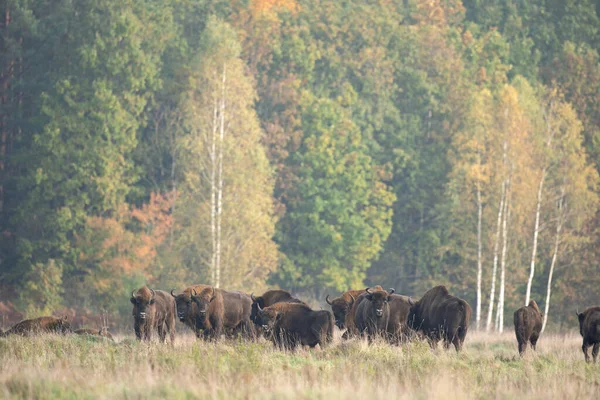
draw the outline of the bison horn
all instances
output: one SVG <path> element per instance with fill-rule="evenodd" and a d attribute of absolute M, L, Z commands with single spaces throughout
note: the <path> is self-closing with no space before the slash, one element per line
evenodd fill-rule
<path fill-rule="evenodd" d="M 152 298 L 156 297 L 155 296 L 155 291 L 152 289 L 150 289 L 150 290 L 152 294 Z"/>
<path fill-rule="evenodd" d="M 331 301 L 329 299 L 329 294 L 328 296 L 327 294 L 326 299 L 327 304 L 332 305 Z"/>
<path fill-rule="evenodd" d="M 134 292 L 135 294 L 136 290 L 134 289 L 131 294 L 131 297 L 134 298 L 135 298 Z"/>
<path fill-rule="evenodd" d="M 172 289 L 170 293 L 172 296 L 172 297 L 176 297 L 177 296 L 173 293 L 175 289 Z"/>
<path fill-rule="evenodd" d="M 390 296 L 391 294 L 395 293 L 395 289 L 394 288 L 390 288 L 389 291 Z"/>
<path fill-rule="evenodd" d="M 365 290 L 367 294 L 373 294 L 370 292 L 370 288 L 368 286 Z"/>
<path fill-rule="evenodd" d="M 256 302 L 257 307 L 259 312 L 263 310 L 260 305 L 259 302 Z"/>
<path fill-rule="evenodd" d="M 257 301 L 254 295 L 253 294 L 252 292 L 250 296 L 253 302 L 257 302 Z"/>
<path fill-rule="evenodd" d="M 192 292 L 193 296 L 197 296 L 197 293 L 194 288 L 193 290 L 192 288 Z"/>
<path fill-rule="evenodd" d="M 356 300 L 355 297 L 351 294 L 349 293 L 350 296 L 352 300 L 352 304 L 351 302 L 352 305 Z"/>

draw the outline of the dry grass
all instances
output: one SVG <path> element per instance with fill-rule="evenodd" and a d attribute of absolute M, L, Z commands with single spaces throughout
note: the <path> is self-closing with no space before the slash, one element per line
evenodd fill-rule
<path fill-rule="evenodd" d="M 0 339 L 0 398 L 168 398 L 277 399 L 318 398 L 420 399 L 517 398 L 539 399 L 566 398 L 598 398 L 600 394 L 600 365 L 585 365 L 580 347 L 581 339 L 577 336 L 546 336 L 540 339 L 537 353 L 530 352 L 523 360 L 518 358 L 514 335 L 493 336 L 482 334 L 469 334 L 464 352 L 458 355 L 454 351 L 432 350 L 424 343 L 418 341 L 399 348 L 382 343 L 368 345 L 362 341 L 337 342 L 323 350 L 275 351 L 268 342 L 248 343 L 237 341 L 224 341 L 215 345 L 197 341 L 191 335 L 179 336 L 175 346 L 137 343 L 131 336 L 119 337 L 116 344 L 83 337 L 42 336 L 33 338 L 10 337 Z"/>

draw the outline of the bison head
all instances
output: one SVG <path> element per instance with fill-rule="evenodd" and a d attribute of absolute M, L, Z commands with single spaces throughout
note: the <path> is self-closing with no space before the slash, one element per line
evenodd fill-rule
<path fill-rule="evenodd" d="M 272 307 L 268 307 L 263 309 L 257 304 L 258 308 L 257 323 L 266 333 L 271 333 L 279 319 L 280 319 L 281 315 L 276 309 Z"/>
<path fill-rule="evenodd" d="M 193 305 L 192 298 L 190 291 L 185 291 L 182 293 L 177 295 L 173 294 L 175 289 L 171 289 L 171 294 L 175 299 L 176 306 L 177 316 L 182 323 L 193 313 L 192 308 Z"/>
<path fill-rule="evenodd" d="M 130 301 L 134 305 L 133 310 L 133 315 L 135 319 L 142 320 L 146 320 L 154 310 L 155 298 L 155 291 L 146 287 L 142 287 L 136 292 L 135 289 L 132 293 Z"/>
<path fill-rule="evenodd" d="M 66 334 L 67 333 L 72 332 L 71 326 L 67 316 L 66 315 L 62 318 L 60 318 L 56 320 L 56 324 L 54 328 L 54 330 L 58 333 Z"/>
<path fill-rule="evenodd" d="M 199 329 L 204 329 L 206 324 L 205 323 L 207 317 L 210 304 L 216 297 L 215 289 L 212 287 L 202 290 L 199 294 L 192 288 L 192 300 L 196 305 L 197 309 L 196 322 L 196 327 Z"/>
<path fill-rule="evenodd" d="M 366 298 L 371 304 L 374 313 L 377 318 L 382 318 L 386 310 L 388 310 L 388 303 L 390 299 L 391 294 L 394 293 L 394 289 L 390 289 L 390 293 L 384 290 L 380 290 L 372 291 L 368 288 L 366 288 Z"/>
<path fill-rule="evenodd" d="M 263 308 L 264 306 L 264 300 L 262 296 L 256 297 L 252 294 L 251 293 L 252 304 L 251 309 L 251 313 L 250 318 L 256 325 L 260 325 L 259 322 L 259 310 Z"/>
<path fill-rule="evenodd" d="M 350 301 L 348 301 L 343 297 L 339 297 L 334 299 L 330 301 L 327 294 L 326 301 L 331 307 L 335 320 L 335 324 L 341 329 L 345 329 L 345 320 L 351 308 L 355 301 L 355 297 L 350 294 L 348 294 Z"/>

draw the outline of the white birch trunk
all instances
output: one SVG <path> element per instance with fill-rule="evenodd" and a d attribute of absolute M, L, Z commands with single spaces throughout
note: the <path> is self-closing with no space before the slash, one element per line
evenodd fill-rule
<path fill-rule="evenodd" d="M 547 323 L 550 301 L 552 284 L 553 274 L 558 254 L 559 247 L 560 243 L 560 235 L 562 228 L 563 222 L 563 202 L 565 191 L 564 185 L 561 189 L 561 196 L 559 200 L 559 213 L 556 230 L 554 247 L 552 259 L 548 278 L 546 299 L 541 332 L 544 332 Z"/>
<path fill-rule="evenodd" d="M 223 156 L 225 121 L 225 94 L 226 72 L 226 68 L 223 64 L 222 83 L 222 88 L 220 110 L 219 144 L 218 161 L 218 167 L 217 210 L 216 254 L 215 265 L 215 287 L 220 287 L 221 265 L 221 229 L 223 186 Z"/>
<path fill-rule="evenodd" d="M 211 187 L 211 236 L 212 245 L 211 264 L 211 284 L 215 286 L 216 280 L 216 146 L 217 116 L 218 113 L 217 100 L 216 97 L 214 101 L 213 117 L 213 121 L 211 141 L 210 159 L 211 165 L 210 185 Z"/>
<path fill-rule="evenodd" d="M 477 190 L 478 220 L 477 231 L 477 244 L 478 248 L 477 261 L 477 294 L 476 317 L 476 329 L 480 331 L 481 320 L 481 316 L 482 290 L 481 286 L 482 276 L 482 242 L 481 238 L 482 222 L 482 208 L 481 191 L 480 184 L 478 181 Z"/>
<path fill-rule="evenodd" d="M 492 281 L 490 291 L 489 304 L 486 325 L 486 331 L 489 331 L 492 323 L 493 309 L 495 297 L 495 290 L 497 270 L 498 258 L 499 245 L 500 241 L 502 215 L 503 215 L 504 204 L 506 192 L 505 181 L 503 181 L 502 186 L 502 190 L 501 197 L 498 214 L 497 223 L 496 237 L 494 247 L 493 269 L 492 272 Z"/>
<path fill-rule="evenodd" d="M 540 214 L 542 199 L 543 186 L 546 175 L 546 167 L 542 171 L 542 175 L 538 187 L 537 200 L 535 221 L 533 241 L 531 262 L 530 267 L 530 273 L 527 285 L 525 305 L 527 306 L 529 304 L 531 291 L 532 282 L 535 274 L 535 264 L 537 253 Z"/>
<path fill-rule="evenodd" d="M 506 256 L 508 249 L 508 224 L 510 221 L 510 195 L 508 194 L 505 201 L 505 207 L 502 225 L 503 225 L 502 229 L 503 241 L 501 259 L 501 267 L 500 290 L 497 311 L 498 319 L 497 330 L 501 333 L 503 332 L 504 320 L 504 311 L 505 289 Z M 509 177 L 506 185 L 509 192 L 511 182 Z"/>

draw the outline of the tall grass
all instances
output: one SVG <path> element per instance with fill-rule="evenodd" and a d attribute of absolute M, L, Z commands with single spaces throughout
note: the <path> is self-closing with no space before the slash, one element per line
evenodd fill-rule
<path fill-rule="evenodd" d="M 495 336 L 471 333 L 464 352 L 460 354 L 440 348 L 432 351 L 426 343 L 416 342 L 396 348 L 385 343 L 368 344 L 361 340 L 338 341 L 324 349 L 300 349 L 294 352 L 279 352 L 266 342 L 251 343 L 233 340 L 213 344 L 195 340 L 191 335 L 178 336 L 174 347 L 153 342 L 149 344 L 140 343 L 127 336 L 118 338 L 116 343 L 76 336 L 64 337 L 49 335 L 30 338 L 12 337 L 0 339 L 0 398 L 122 398 L 126 399 L 149 398 L 185 399 L 190 398 L 247 399 L 339 399 L 343 398 L 394 399 L 415 399 L 524 398 L 532 399 L 597 398 L 600 394 L 600 365 L 586 365 L 580 348 L 581 339 L 575 335 L 541 337 L 536 354 L 530 351 L 523 360 L 518 357 L 515 338 L 511 335 Z"/>

